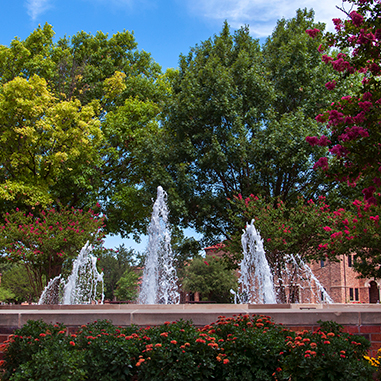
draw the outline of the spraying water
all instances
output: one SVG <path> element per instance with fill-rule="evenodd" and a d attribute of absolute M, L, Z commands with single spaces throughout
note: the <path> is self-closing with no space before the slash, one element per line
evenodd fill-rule
<path fill-rule="evenodd" d="M 241 285 L 241 294 L 238 296 L 241 303 L 253 303 L 276 304 L 276 299 L 274 289 L 273 277 L 267 261 L 263 246 L 263 241 L 254 226 L 254 220 L 252 220 L 251 224 L 248 224 L 241 238 L 244 258 L 240 264 L 240 274 L 239 282 Z"/>
<path fill-rule="evenodd" d="M 66 304 L 64 305 L 98 303 L 99 299 L 103 305 L 104 296 L 103 289 L 103 273 L 99 273 L 96 267 L 96 263 L 97 259 L 91 254 L 92 246 L 87 242 L 80 252 L 73 264 L 72 272 L 66 281 L 60 275 L 50 280 L 40 297 L 38 304 Z"/>
<path fill-rule="evenodd" d="M 299 284 L 305 285 L 304 288 L 308 288 L 311 292 L 311 297 L 314 297 L 315 300 L 318 300 L 323 303 L 327 303 L 329 304 L 334 302 L 323 286 L 314 274 L 309 266 L 301 259 L 299 255 L 288 255 L 286 258 L 287 262 L 292 263 L 295 268 L 299 269 L 297 275 L 299 279 Z M 314 293 L 313 289 L 316 289 L 315 295 Z"/>
<path fill-rule="evenodd" d="M 280 275 L 274 280 L 272 273 L 267 260 L 263 246 L 263 241 L 258 231 L 254 228 L 254 219 L 246 228 L 241 238 L 244 258 L 240 264 L 240 275 L 239 282 L 241 285 L 241 293 L 237 294 L 231 290 L 235 297 L 235 303 L 238 298 L 240 303 L 262 303 L 264 304 L 277 303 L 277 298 L 274 283 L 278 286 L 278 292 L 281 292 L 281 285 L 286 286 L 290 295 L 288 297 L 290 302 L 298 302 L 298 295 L 291 293 L 300 290 L 304 290 L 304 302 L 318 301 L 322 303 L 333 303 L 333 301 L 322 285 L 314 274 L 309 266 L 303 261 L 299 255 L 285 255 Z M 310 300 L 305 296 L 310 294 Z M 296 300 L 292 301 L 291 297 L 296 298 Z M 279 294 L 278 299 L 282 300 Z"/>
<path fill-rule="evenodd" d="M 157 198 L 154 204 L 151 220 L 148 230 L 148 234 L 149 238 L 148 242 L 147 253 L 143 274 L 142 284 L 139 299 L 139 304 L 178 304 L 180 300 L 180 295 L 178 291 L 178 280 L 176 270 L 173 264 L 173 256 L 170 243 L 171 239 L 170 230 L 168 226 L 168 208 L 166 202 L 167 194 L 160 185 L 157 189 Z"/>

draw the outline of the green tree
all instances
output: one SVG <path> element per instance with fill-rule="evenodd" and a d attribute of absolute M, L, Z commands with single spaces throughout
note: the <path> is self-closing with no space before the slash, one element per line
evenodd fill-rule
<path fill-rule="evenodd" d="M 27 269 L 21 264 L 13 264 L 6 272 L 2 273 L 0 289 L 0 300 L 2 301 L 22 303 L 23 302 L 27 302 L 29 303 L 37 301 L 40 295 L 36 293 L 35 289 L 30 285 Z"/>
<path fill-rule="evenodd" d="M 168 135 L 165 145 L 170 148 L 165 157 L 167 170 L 174 182 L 165 189 L 172 189 L 180 221 L 185 224 L 191 224 L 208 238 L 230 236 L 231 223 L 226 212 L 230 207 L 228 199 L 240 193 L 244 195 L 255 194 L 296 202 L 298 195 L 309 197 L 323 191 L 319 175 L 312 171 L 312 164 L 317 153 L 305 144 L 304 138 L 309 131 L 320 131 L 320 127 L 310 116 L 329 101 L 329 92 L 324 86 L 325 78 L 331 78 L 330 70 L 322 62 L 316 52 L 322 35 L 311 41 L 305 33 L 307 27 L 324 26 L 313 22 L 313 12 L 298 10 L 295 19 L 281 20 L 263 48 L 249 34 L 248 28 L 241 28 L 232 35 L 226 22 L 221 33 L 193 48 L 187 56 L 181 56 L 179 74 L 173 80 L 173 91 L 169 105 L 166 126 Z M 283 58 L 277 59 L 278 53 Z"/>
<path fill-rule="evenodd" d="M 238 286 L 237 276 L 233 270 L 227 269 L 223 260 L 219 258 L 211 256 L 207 256 L 206 258 L 199 257 L 192 260 L 186 268 L 183 283 L 183 289 L 187 292 L 197 292 L 201 293 L 203 300 L 216 301 L 216 302 L 225 303 L 231 302 L 231 295 L 230 290 L 232 289 L 236 291 Z"/>
<path fill-rule="evenodd" d="M 117 289 L 117 285 L 118 281 L 122 278 L 123 274 L 131 268 L 131 267 L 136 265 L 137 259 L 138 254 L 132 249 L 127 249 L 124 245 L 120 245 L 117 250 L 107 250 L 101 251 L 98 255 L 99 260 L 98 262 L 98 266 L 104 274 L 104 289 L 105 299 L 114 300 L 114 296 L 116 296 L 115 291 Z"/>
<path fill-rule="evenodd" d="M 0 155 L 0 196 L 3 202 L 15 201 L 22 202 L 30 207 L 41 205 L 45 206 L 53 201 L 50 189 L 58 180 L 62 173 L 70 171 L 78 160 L 86 161 L 92 165 L 96 165 L 100 159 L 98 150 L 103 138 L 99 123 L 95 116 L 96 104 L 82 107 L 79 101 L 58 101 L 51 93 L 44 79 L 34 75 L 29 80 L 18 77 L 2 86 L 0 90 L 0 129 L 2 148 Z"/>
<path fill-rule="evenodd" d="M 2 131 L 3 154 L 0 158 L 0 207 L 2 212 L 18 207 L 31 209 L 37 203 L 43 205 L 60 203 L 77 208 L 89 207 L 98 201 L 108 216 L 107 225 L 110 231 L 124 235 L 141 231 L 151 203 L 142 186 L 154 176 L 155 169 L 145 151 L 146 141 L 158 133 L 160 114 L 166 98 L 170 92 L 169 80 L 173 74 L 163 75 L 160 67 L 147 52 L 139 51 L 132 33 L 125 31 L 109 36 L 101 32 L 94 35 L 83 32 L 53 41 L 54 33 L 52 25 L 47 24 L 34 30 L 25 40 L 15 39 L 7 46 L 0 46 L 0 118 L 2 114 Z M 83 135 L 77 135 L 82 128 Z"/>
<path fill-rule="evenodd" d="M 138 272 L 131 268 L 128 268 L 124 273 L 122 277 L 118 280 L 117 284 L 117 288 L 114 292 L 115 295 L 118 301 L 134 301 L 137 299 L 139 292 L 139 286 L 138 281 L 141 276 L 141 271 Z"/>
<path fill-rule="evenodd" d="M 3 216 L 5 223 L 0 227 L 2 232 L 0 239 L 0 253 L 2 261 L 22 264 L 26 270 L 28 280 L 34 291 L 34 295 L 40 295 L 48 281 L 61 273 L 68 275 L 71 270 L 72 260 L 76 258 L 82 248 L 87 241 L 96 247 L 102 245 L 102 239 L 104 235 L 102 231 L 104 220 L 94 213 L 91 209 L 86 212 L 82 210 L 60 208 L 60 210 L 50 209 L 35 215 L 31 213 L 27 214 L 20 210 L 9 213 Z"/>

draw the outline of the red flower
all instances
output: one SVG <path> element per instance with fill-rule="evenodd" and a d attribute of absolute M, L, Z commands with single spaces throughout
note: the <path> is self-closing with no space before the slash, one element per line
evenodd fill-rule
<path fill-rule="evenodd" d="M 70 345 L 75 346 L 75 342 L 74 341 L 70 341 L 69 343 Z"/>
<path fill-rule="evenodd" d="M 206 261 L 203 262 L 208 266 L 209 266 L 209 263 Z"/>

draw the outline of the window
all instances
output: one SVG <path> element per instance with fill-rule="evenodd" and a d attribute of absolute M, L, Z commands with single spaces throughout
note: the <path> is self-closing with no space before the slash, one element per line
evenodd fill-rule
<path fill-rule="evenodd" d="M 350 288 L 349 291 L 349 297 L 350 301 L 359 301 L 359 289 L 357 288 Z"/>
<path fill-rule="evenodd" d="M 352 267 L 353 260 L 353 256 L 352 255 L 348 255 L 348 267 Z"/>

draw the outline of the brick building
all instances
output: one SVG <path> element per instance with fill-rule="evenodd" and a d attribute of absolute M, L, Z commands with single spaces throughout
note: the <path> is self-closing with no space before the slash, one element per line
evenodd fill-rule
<path fill-rule="evenodd" d="M 380 303 L 381 279 L 367 279 L 359 278 L 357 273 L 353 268 L 354 255 L 342 255 L 340 262 L 320 261 L 314 261 L 308 265 L 312 272 L 309 277 L 306 273 L 298 277 L 291 278 L 286 276 L 283 278 L 286 297 L 286 302 L 297 303 L 320 303 L 324 298 L 324 291 L 326 291 L 334 303 Z M 224 243 L 219 244 L 205 248 L 206 256 L 222 256 L 224 253 Z M 274 282 L 276 290 L 279 294 L 279 282 L 275 277 Z"/>
<path fill-rule="evenodd" d="M 379 303 L 380 299 L 381 281 L 380 279 L 370 279 L 358 278 L 358 274 L 353 268 L 354 255 L 343 255 L 340 262 L 326 262 L 324 261 L 314 262 L 310 265 L 311 269 L 324 287 L 335 303 Z"/>

